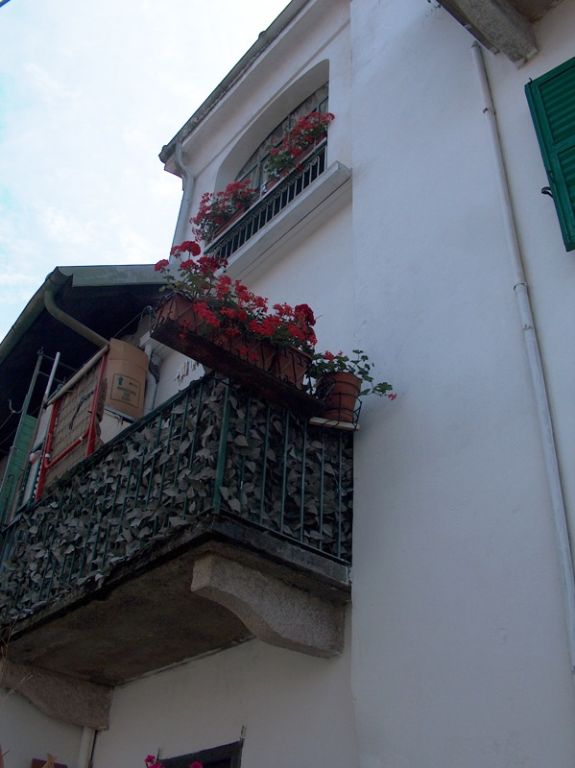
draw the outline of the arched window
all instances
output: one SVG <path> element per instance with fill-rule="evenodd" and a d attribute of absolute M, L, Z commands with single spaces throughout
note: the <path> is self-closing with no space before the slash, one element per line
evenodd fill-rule
<path fill-rule="evenodd" d="M 235 179 L 242 181 L 249 180 L 250 187 L 264 192 L 267 179 L 266 166 L 271 149 L 280 145 L 283 139 L 292 128 L 298 119 L 312 112 L 320 112 L 324 113 L 328 111 L 328 83 L 325 83 L 304 100 L 279 123 L 259 145 L 242 167 Z"/>

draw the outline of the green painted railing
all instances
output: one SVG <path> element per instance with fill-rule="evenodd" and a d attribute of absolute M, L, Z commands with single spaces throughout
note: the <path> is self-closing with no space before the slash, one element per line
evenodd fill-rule
<path fill-rule="evenodd" d="M 350 563 L 351 552 L 353 471 L 353 433 L 316 428 L 286 409 L 269 404 L 230 382 L 209 376 L 198 381 L 116 437 L 47 490 L 42 502 L 23 510 L 3 532 L 0 577 L 0 617 L 3 623 L 16 621 L 61 598 L 88 582 L 100 586 L 116 565 L 129 562 L 206 519 L 229 518 L 342 563 Z"/>

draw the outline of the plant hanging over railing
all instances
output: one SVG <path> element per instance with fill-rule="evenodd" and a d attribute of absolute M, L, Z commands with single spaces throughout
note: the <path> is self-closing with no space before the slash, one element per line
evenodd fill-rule
<path fill-rule="evenodd" d="M 278 147 L 271 149 L 269 158 L 266 165 L 266 171 L 270 180 L 279 178 L 298 166 L 304 156 L 313 146 L 326 137 L 328 126 L 334 118 L 333 114 L 329 112 L 324 113 L 312 112 L 298 120 L 293 127 L 286 135 Z"/>
<path fill-rule="evenodd" d="M 193 232 L 195 237 L 207 244 L 237 215 L 246 211 L 257 196 L 257 190 L 250 187 L 249 181 L 235 181 L 229 183 L 222 191 L 211 193 L 207 192 L 203 193 L 197 214 L 190 220 L 193 225 Z"/>
<path fill-rule="evenodd" d="M 374 383 L 373 364 L 362 349 L 354 349 L 352 355 L 328 352 L 316 353 L 315 314 L 307 304 L 274 303 L 270 312 L 268 299 L 251 292 L 240 280 L 234 280 L 224 272 L 228 261 L 216 256 L 202 256 L 200 246 L 194 241 L 187 241 L 171 249 L 171 255 L 178 259 L 177 272 L 166 258 L 156 264 L 156 269 L 164 274 L 167 288 L 175 292 L 166 304 L 158 310 L 154 337 L 226 375 L 239 374 L 234 358 L 247 361 L 273 376 L 303 389 L 305 373 L 315 381 L 315 395 L 326 403 L 329 396 L 336 405 L 323 405 L 334 421 L 357 421 L 356 399 L 359 395 L 374 394 L 393 400 L 396 396 L 390 384 L 384 381 Z M 345 407 L 341 406 L 342 381 L 349 400 Z M 214 357 L 214 344 L 219 355 Z"/>
<path fill-rule="evenodd" d="M 314 353 L 310 367 L 309 372 L 314 379 L 319 380 L 326 376 L 341 373 L 347 373 L 356 377 L 361 383 L 360 395 L 375 394 L 393 400 L 398 396 L 392 390 L 392 385 L 384 381 L 373 384 L 374 378 L 372 374 L 373 364 L 366 353 L 360 349 L 354 349 L 352 358 L 340 351 L 336 354 L 329 351 L 321 353 Z"/>
<path fill-rule="evenodd" d="M 199 315 L 208 330 L 215 334 L 215 341 L 249 336 L 265 340 L 280 346 L 292 346 L 311 355 L 317 341 L 314 330 L 315 318 L 313 311 L 307 304 L 300 304 L 293 307 L 286 303 L 275 303 L 269 312 L 269 300 L 254 293 L 240 280 L 233 280 L 223 271 L 227 266 L 227 260 L 201 254 L 200 246 L 195 241 L 187 241 L 171 249 L 171 255 L 180 257 L 176 275 L 167 259 L 160 260 L 154 268 L 165 276 L 166 284 L 164 290 L 169 289 L 193 301 L 195 314 Z M 189 254 L 190 258 L 181 259 L 183 254 Z"/>

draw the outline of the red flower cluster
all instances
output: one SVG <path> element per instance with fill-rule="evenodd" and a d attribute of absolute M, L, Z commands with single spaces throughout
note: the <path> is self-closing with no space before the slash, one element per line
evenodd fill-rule
<path fill-rule="evenodd" d="M 286 135 L 278 147 L 272 148 L 266 167 L 269 178 L 276 178 L 290 171 L 298 165 L 299 158 L 311 147 L 326 136 L 328 126 L 334 118 L 333 113 L 322 113 L 312 112 L 298 120 L 290 131 Z"/>
<path fill-rule="evenodd" d="M 251 188 L 248 181 L 235 181 L 228 184 L 223 191 L 212 193 L 203 193 L 197 214 L 189 220 L 194 226 L 194 236 L 208 244 L 216 235 L 236 214 L 247 210 L 257 195 L 257 191 Z"/>
<path fill-rule="evenodd" d="M 185 252 L 188 252 L 192 254 L 192 256 L 198 256 L 201 252 L 201 248 L 197 242 L 193 241 L 185 241 L 180 244 L 173 246 L 170 252 L 170 255 L 180 255 Z"/>
<path fill-rule="evenodd" d="M 163 259 L 156 263 L 155 270 L 164 273 L 168 287 L 191 298 L 195 298 L 214 294 L 220 281 L 229 280 L 225 276 L 217 277 L 216 274 L 227 266 L 227 261 L 213 256 L 201 255 L 201 249 L 196 241 L 187 241 L 178 246 L 174 246 L 171 250 L 171 255 L 180 255 L 184 253 L 190 253 L 195 256 L 200 256 L 196 259 L 189 258 L 178 263 L 179 277 L 175 277 L 169 268 L 170 264 L 168 260 Z"/>
<path fill-rule="evenodd" d="M 172 248 L 172 253 L 192 253 L 200 258 L 182 260 L 178 266 L 179 276 L 175 277 L 169 269 L 169 262 L 164 259 L 157 263 L 155 268 L 165 274 L 167 287 L 194 300 L 195 318 L 212 335 L 215 331 L 223 340 L 244 337 L 248 334 L 279 344 L 295 346 L 310 353 L 317 340 L 313 329 L 315 318 L 313 311 L 307 304 L 296 305 L 295 309 L 287 304 L 275 304 L 272 313 L 268 312 L 268 300 L 254 293 L 240 280 L 233 280 L 222 271 L 227 266 L 227 262 L 212 256 L 199 255 L 196 242 L 188 241 Z"/>
<path fill-rule="evenodd" d="M 144 761 L 147 768 L 163 768 L 163 764 L 159 761 L 157 757 L 153 755 L 147 755 Z M 203 768 L 203 762 L 195 760 L 189 764 L 188 768 Z"/>
<path fill-rule="evenodd" d="M 166 259 L 159 261 L 154 268 L 165 274 L 167 286 L 193 300 L 193 312 L 185 319 L 180 321 L 182 338 L 191 330 L 203 334 L 245 360 L 257 361 L 259 353 L 249 342 L 249 337 L 269 341 L 272 345 L 291 346 L 313 355 L 309 372 L 316 380 L 325 375 L 341 372 L 352 373 L 362 381 L 362 394 L 372 393 L 385 396 L 393 401 L 397 396 L 388 382 L 374 383 L 372 372 L 373 365 L 362 349 L 354 349 L 351 357 L 341 352 L 313 353 L 317 340 L 314 330 L 316 320 L 313 310 L 306 304 L 290 305 L 286 303 L 275 303 L 270 313 L 267 299 L 254 293 L 241 280 L 234 280 L 222 271 L 227 267 L 227 261 L 213 256 L 202 255 L 196 242 L 187 241 L 172 249 L 172 254 L 191 253 L 194 257 L 178 263 L 179 278 L 175 278 Z M 163 768 L 152 755 L 147 757 L 146 768 Z"/>

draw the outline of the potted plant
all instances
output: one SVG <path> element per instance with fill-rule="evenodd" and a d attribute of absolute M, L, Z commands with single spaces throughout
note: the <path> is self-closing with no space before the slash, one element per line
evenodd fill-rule
<path fill-rule="evenodd" d="M 170 292 L 157 309 L 154 330 L 157 338 L 164 336 L 166 341 L 183 353 L 213 367 L 213 347 L 206 347 L 210 351 L 209 360 L 202 359 L 202 350 L 206 351 L 205 341 L 209 341 L 214 347 L 228 352 L 265 370 L 271 369 L 275 350 L 271 344 L 249 332 L 249 323 L 263 318 L 267 309 L 267 300 L 254 294 L 239 280 L 233 281 L 224 271 L 228 261 L 218 257 L 202 255 L 200 247 L 195 241 L 187 241 L 172 248 L 171 252 L 179 261 L 172 264 L 165 258 L 155 265 L 155 269 L 164 275 L 166 283 L 161 290 Z M 191 258 L 181 258 L 187 254 Z M 172 332 L 177 328 L 177 336 Z"/>
<path fill-rule="evenodd" d="M 316 381 L 316 396 L 324 401 L 323 418 L 337 421 L 354 422 L 357 400 L 360 395 L 375 394 L 393 400 L 396 396 L 388 382 L 374 383 L 372 372 L 373 366 L 364 350 L 354 349 L 351 357 L 340 351 L 336 354 L 328 351 L 314 354 L 309 369 L 310 374 Z"/>
<path fill-rule="evenodd" d="M 190 221 L 194 226 L 193 232 L 195 237 L 207 244 L 211 242 L 223 228 L 229 226 L 234 219 L 245 212 L 258 195 L 257 190 L 251 188 L 248 181 L 235 181 L 229 183 L 222 191 L 211 193 L 207 192 L 202 195 L 198 212 Z"/>
<path fill-rule="evenodd" d="M 278 146 L 271 149 L 266 166 L 268 182 L 274 183 L 298 166 L 309 152 L 313 148 L 326 137 L 329 124 L 334 119 L 334 115 L 328 112 L 324 113 L 314 111 L 300 118 L 286 135 Z"/>
<path fill-rule="evenodd" d="M 312 309 L 306 304 L 300 304 L 293 307 L 286 303 L 275 303 L 273 307 L 273 313 L 266 314 L 263 318 L 255 320 L 250 323 L 250 330 L 274 344 L 276 351 L 271 371 L 279 379 L 293 384 L 299 388 L 303 386 L 304 378 L 311 362 L 315 345 L 317 341 L 314 330 L 316 320 Z"/>
<path fill-rule="evenodd" d="M 155 337 L 184 353 L 214 368 L 214 346 L 273 374 L 277 378 L 301 389 L 316 340 L 313 328 L 315 322 L 314 313 L 308 305 L 274 304 L 272 312 L 268 311 L 268 300 L 252 292 L 239 280 L 232 280 L 224 271 L 227 261 L 218 257 L 201 255 L 201 249 L 195 241 L 187 241 L 171 249 L 171 255 L 179 259 L 177 267 L 166 259 L 159 261 L 154 268 L 165 276 L 166 284 L 163 289 L 172 291 L 156 312 Z"/>

